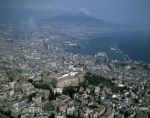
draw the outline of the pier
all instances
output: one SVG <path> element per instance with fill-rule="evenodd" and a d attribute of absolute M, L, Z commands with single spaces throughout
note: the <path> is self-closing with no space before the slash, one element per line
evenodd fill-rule
<path fill-rule="evenodd" d="M 128 55 L 124 53 L 119 49 L 117 45 L 114 45 L 114 47 L 115 47 L 117 51 L 120 51 L 118 52 L 124 56 L 122 57 L 125 57 L 128 61 L 132 61 L 131 60 Z"/>

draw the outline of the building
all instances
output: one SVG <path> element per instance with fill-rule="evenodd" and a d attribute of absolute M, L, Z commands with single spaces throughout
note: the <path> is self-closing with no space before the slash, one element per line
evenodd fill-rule
<path fill-rule="evenodd" d="M 27 104 L 29 103 L 22 101 L 24 102 L 12 102 L 10 107 L 11 115 L 11 116 L 16 118 L 21 114 L 21 110 L 29 105 Z"/>
<path fill-rule="evenodd" d="M 37 104 L 41 103 L 42 99 L 42 95 L 40 94 L 38 94 L 34 97 L 32 97 L 32 100 Z"/>
<path fill-rule="evenodd" d="M 11 88 L 6 91 L 6 95 L 11 97 L 14 93 L 14 89 L 12 88 Z"/>
<path fill-rule="evenodd" d="M 55 118 L 67 118 L 65 113 L 63 112 L 55 112 L 54 115 Z"/>
<path fill-rule="evenodd" d="M 6 99 L 6 92 L 0 91 L 0 100 L 3 101 Z"/>
<path fill-rule="evenodd" d="M 50 95 L 50 91 L 48 90 L 44 90 L 43 92 L 43 96 L 42 94 L 43 98 L 48 99 Z"/>
<path fill-rule="evenodd" d="M 78 86 L 79 82 L 78 81 L 78 77 L 77 72 L 71 72 L 68 74 L 69 73 L 57 76 L 52 80 L 54 82 L 52 82 L 55 88 L 62 88 L 68 86 Z"/>
<path fill-rule="evenodd" d="M 73 115 L 75 108 L 73 105 L 72 107 L 68 107 L 67 110 L 67 114 L 72 114 Z"/>
<path fill-rule="evenodd" d="M 94 111 L 90 113 L 90 118 L 98 118 L 98 111 Z"/>
<path fill-rule="evenodd" d="M 61 112 L 66 112 L 67 106 L 67 104 L 64 104 L 60 106 L 59 107 L 58 111 Z"/>
<path fill-rule="evenodd" d="M 17 84 L 14 84 L 14 92 L 21 92 L 22 90 L 22 88 L 20 84 L 19 83 L 15 83 Z"/>
<path fill-rule="evenodd" d="M 109 109 L 106 111 L 107 112 L 103 114 L 104 117 L 109 118 L 114 118 L 115 112 L 115 110 L 113 109 Z"/>
<path fill-rule="evenodd" d="M 61 96 L 56 97 L 56 101 L 59 101 L 60 100 L 64 103 L 70 100 L 71 98 L 70 97 L 65 95 L 61 95 Z"/>
<path fill-rule="evenodd" d="M 17 82 L 15 81 L 11 82 L 9 82 L 10 87 L 14 89 L 14 87 Z"/>
<path fill-rule="evenodd" d="M 97 108 L 94 110 L 98 111 L 98 117 L 100 117 L 105 111 L 106 109 L 107 108 L 101 105 L 99 105 L 98 108 Z"/>
<path fill-rule="evenodd" d="M 100 92 L 100 87 L 95 87 L 94 92 L 94 94 L 98 96 Z"/>
<path fill-rule="evenodd" d="M 54 95 L 56 93 L 62 94 L 63 92 L 63 88 L 53 88 Z"/>

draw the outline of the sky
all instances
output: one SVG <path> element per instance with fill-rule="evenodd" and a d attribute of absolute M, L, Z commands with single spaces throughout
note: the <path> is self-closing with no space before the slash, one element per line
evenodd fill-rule
<path fill-rule="evenodd" d="M 12 20 L 17 20 L 20 22 L 22 22 L 26 20 L 34 20 L 38 19 L 39 20 L 49 18 L 62 13 L 66 12 L 75 14 L 81 12 L 88 15 L 101 19 L 116 23 L 133 26 L 144 27 L 150 28 L 150 0 L 0 0 L 0 21 L 6 21 L 8 22 Z"/>

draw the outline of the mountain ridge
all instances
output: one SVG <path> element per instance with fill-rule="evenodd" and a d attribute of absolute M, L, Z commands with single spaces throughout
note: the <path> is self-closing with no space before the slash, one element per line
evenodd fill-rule
<path fill-rule="evenodd" d="M 79 25 L 84 24 L 82 25 L 89 24 L 96 24 L 105 26 L 109 25 L 110 26 L 123 26 L 123 25 L 110 22 L 111 21 L 107 21 L 93 17 L 92 16 L 80 13 L 77 14 L 63 13 L 58 15 L 44 20 L 46 22 L 56 22 L 54 23 L 59 22 L 68 23 L 81 24 Z"/>

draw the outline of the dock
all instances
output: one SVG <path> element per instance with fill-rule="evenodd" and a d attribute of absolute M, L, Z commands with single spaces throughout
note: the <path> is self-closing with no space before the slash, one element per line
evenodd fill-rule
<path fill-rule="evenodd" d="M 114 45 L 114 47 L 115 47 L 117 51 L 120 51 L 118 52 L 124 56 L 122 57 L 125 57 L 128 61 L 132 61 L 131 60 L 128 55 L 124 53 L 119 49 L 117 45 Z"/>

